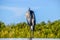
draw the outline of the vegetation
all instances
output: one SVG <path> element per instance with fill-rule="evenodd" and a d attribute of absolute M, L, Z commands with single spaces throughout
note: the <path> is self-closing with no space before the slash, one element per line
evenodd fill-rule
<path fill-rule="evenodd" d="M 0 38 L 30 38 L 30 31 L 31 33 L 30 28 L 27 24 L 27 23 L 24 22 L 22 23 L 15 24 L 5 25 L 3 21 L 2 23 L 0 20 Z M 48 23 L 45 23 L 44 21 L 38 24 L 36 24 L 34 32 L 34 38 L 60 38 L 60 20 L 57 20 L 53 22 L 48 21 Z"/>

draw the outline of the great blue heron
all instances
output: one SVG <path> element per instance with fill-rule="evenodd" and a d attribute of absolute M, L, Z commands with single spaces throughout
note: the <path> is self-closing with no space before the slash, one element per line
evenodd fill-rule
<path fill-rule="evenodd" d="M 26 19 L 28 24 L 31 28 L 31 30 L 35 30 L 34 29 L 36 22 L 34 11 L 30 10 L 30 7 L 26 14 Z"/>

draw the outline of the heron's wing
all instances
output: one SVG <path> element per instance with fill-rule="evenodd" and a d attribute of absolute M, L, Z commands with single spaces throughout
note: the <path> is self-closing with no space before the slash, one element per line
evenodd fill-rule
<path fill-rule="evenodd" d="M 26 12 L 26 18 L 29 19 L 30 17 L 30 12 Z"/>
<path fill-rule="evenodd" d="M 32 24 L 35 25 L 36 23 L 35 14 L 33 12 L 32 17 Z"/>
<path fill-rule="evenodd" d="M 29 26 L 31 22 L 31 20 L 30 13 L 28 11 L 26 14 L 26 19 Z"/>

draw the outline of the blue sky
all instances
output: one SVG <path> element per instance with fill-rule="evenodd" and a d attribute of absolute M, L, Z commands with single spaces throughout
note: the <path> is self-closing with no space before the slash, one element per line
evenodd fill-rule
<path fill-rule="evenodd" d="M 52 21 L 60 19 L 60 0 L 0 0 L 0 21 L 2 21 L 6 24 L 16 23 L 14 24 L 21 22 L 26 22 L 26 20 L 25 16 L 26 12 L 30 6 L 31 10 L 33 10 L 35 12 L 36 20 L 37 23 L 39 23 L 43 21 L 47 22 L 48 20 Z"/>

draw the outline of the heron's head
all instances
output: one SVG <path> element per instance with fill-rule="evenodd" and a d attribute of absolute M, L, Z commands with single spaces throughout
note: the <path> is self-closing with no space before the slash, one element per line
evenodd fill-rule
<path fill-rule="evenodd" d="M 30 11 L 30 7 L 28 10 Z"/>

